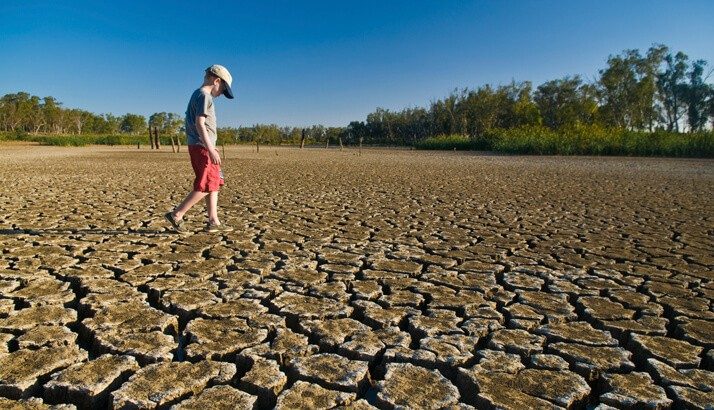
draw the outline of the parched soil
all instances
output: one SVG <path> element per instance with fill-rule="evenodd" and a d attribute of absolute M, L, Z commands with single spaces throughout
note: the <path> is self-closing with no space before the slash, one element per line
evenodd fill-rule
<path fill-rule="evenodd" d="M 37 408 L 298 408 L 586 408 L 604 404 L 620 408 L 710 408 L 714 400 L 714 281 L 714 160 L 535 157 L 401 150 L 357 149 L 227 148 L 224 170 L 227 184 L 220 193 L 220 216 L 236 230 L 221 234 L 203 233 L 203 203 L 189 212 L 186 234 L 172 233 L 162 216 L 191 189 L 192 173 L 187 153 L 120 147 L 56 148 L 0 144 L 0 407 Z"/>

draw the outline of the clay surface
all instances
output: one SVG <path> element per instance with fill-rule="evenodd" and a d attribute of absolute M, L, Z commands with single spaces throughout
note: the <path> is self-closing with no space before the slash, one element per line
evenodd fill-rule
<path fill-rule="evenodd" d="M 0 408 L 220 408 L 224 405 L 255 409 L 336 408 L 707 408 L 714 400 L 713 253 L 711 204 L 714 193 L 714 161 L 698 159 L 502 156 L 479 153 L 431 152 L 396 149 L 320 149 L 227 147 L 224 168 L 227 184 L 220 193 L 219 214 L 234 232 L 205 234 L 202 203 L 187 214 L 185 234 L 172 233 L 162 216 L 189 191 L 191 175 L 188 154 L 124 147 L 66 148 L 0 144 L 0 180 L 11 181 L 0 189 Z"/>

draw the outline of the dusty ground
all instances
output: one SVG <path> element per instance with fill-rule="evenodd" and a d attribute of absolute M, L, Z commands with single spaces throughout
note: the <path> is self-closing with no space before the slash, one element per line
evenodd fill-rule
<path fill-rule="evenodd" d="M 0 408 L 14 404 L 131 408 L 141 407 L 218 408 L 222 405 L 263 408 L 380 407 L 574 408 L 604 404 L 617 407 L 711 407 L 714 402 L 713 230 L 714 162 L 710 160 L 520 157 L 386 150 L 345 151 L 317 149 L 229 148 L 225 171 L 228 185 L 221 195 L 223 220 L 237 229 L 224 235 L 202 233 L 203 205 L 189 215 L 190 235 L 169 233 L 161 215 L 186 194 L 192 178 L 187 155 L 115 147 L 59 148 L 0 145 L 0 392 Z"/>

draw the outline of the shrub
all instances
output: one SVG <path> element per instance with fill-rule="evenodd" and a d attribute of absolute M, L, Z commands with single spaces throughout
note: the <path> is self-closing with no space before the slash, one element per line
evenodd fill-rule
<path fill-rule="evenodd" d="M 714 157 L 714 131 L 687 134 L 662 131 L 657 131 L 652 133 L 600 127 L 596 125 L 572 127 L 555 131 L 544 127 L 522 127 L 496 131 L 493 148 L 499 152 L 519 154 L 580 155 L 612 155 L 645 156 L 700 157 Z"/>
<path fill-rule="evenodd" d="M 467 136 L 453 134 L 455 135 L 442 135 L 434 137 L 430 137 L 419 141 L 415 144 L 416 149 L 437 150 L 479 150 L 490 149 L 490 146 L 485 139 L 473 139 Z"/>

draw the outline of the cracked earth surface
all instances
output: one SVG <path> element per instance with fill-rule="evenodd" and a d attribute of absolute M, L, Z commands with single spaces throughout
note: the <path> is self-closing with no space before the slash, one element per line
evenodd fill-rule
<path fill-rule="evenodd" d="M 704 160 L 530 157 L 382 150 L 263 148 L 259 154 L 246 147 L 228 148 L 224 169 L 228 183 L 220 197 L 220 215 L 235 231 L 223 234 L 202 233 L 203 204 L 190 211 L 187 235 L 169 232 L 162 214 L 180 201 L 190 187 L 192 174 L 186 153 L 153 152 L 122 147 L 60 148 L 4 145 L 0 153 L 0 407 L 23 408 L 371 408 L 712 408 L 714 397 L 713 225 L 714 161 Z"/>

